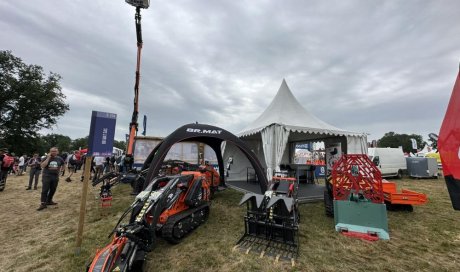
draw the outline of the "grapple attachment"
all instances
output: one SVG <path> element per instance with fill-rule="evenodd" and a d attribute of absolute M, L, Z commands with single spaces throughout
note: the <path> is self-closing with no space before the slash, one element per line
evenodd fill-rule
<path fill-rule="evenodd" d="M 277 262 L 280 259 L 290 260 L 294 265 L 294 261 L 298 254 L 298 225 L 299 217 L 297 199 L 297 183 L 295 178 L 274 178 L 269 188 L 264 195 L 249 193 L 245 194 L 239 204 L 242 205 L 246 203 L 247 207 L 247 213 L 244 218 L 245 224 L 245 232 L 235 247 L 244 250 L 247 254 L 251 251 L 258 253 L 262 257 L 266 255 L 274 257 Z M 287 190 L 278 190 L 276 189 L 287 188 Z"/>
<path fill-rule="evenodd" d="M 240 205 L 245 204 L 243 203 L 249 202 L 248 205 L 250 204 L 251 207 L 260 208 L 264 199 L 264 196 L 259 194 L 251 193 L 246 193 L 241 200 L 239 204 Z"/>
<path fill-rule="evenodd" d="M 294 207 L 294 202 L 292 198 L 288 198 L 284 196 L 279 197 L 277 196 L 272 196 L 269 201 L 266 208 L 268 209 L 272 207 L 277 207 L 280 209 L 285 208 L 286 210 L 282 213 L 287 214 L 291 213 Z M 279 202 L 283 202 L 284 203 L 279 203 Z"/>

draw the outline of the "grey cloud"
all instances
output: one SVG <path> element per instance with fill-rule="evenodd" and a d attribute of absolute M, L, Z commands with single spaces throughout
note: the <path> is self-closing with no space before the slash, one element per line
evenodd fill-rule
<path fill-rule="evenodd" d="M 142 59 L 140 92 L 139 123 L 145 113 L 148 117 L 148 134 L 164 136 L 182 124 L 196 121 L 218 125 L 237 132 L 259 116 L 272 100 L 284 77 L 300 102 L 315 115 L 334 125 L 345 129 L 371 132 L 370 139 L 377 139 L 388 131 L 420 133 L 437 132 L 456 76 L 460 52 L 460 30 L 457 13 L 460 3 L 453 0 L 440 2 L 414 1 L 188 1 L 155 1 L 150 8 L 142 11 L 144 45 Z M 62 86 L 76 94 L 70 99 L 71 109 L 60 121 L 54 131 L 76 137 L 86 135 L 91 110 L 107 110 L 118 114 L 116 138 L 123 139 L 131 119 L 136 51 L 134 24 L 134 9 L 122 1 L 62 1 L 40 0 L 34 6 L 26 1 L 3 1 L 0 5 L 1 49 L 8 49 L 28 63 L 38 64 L 63 76 Z"/>

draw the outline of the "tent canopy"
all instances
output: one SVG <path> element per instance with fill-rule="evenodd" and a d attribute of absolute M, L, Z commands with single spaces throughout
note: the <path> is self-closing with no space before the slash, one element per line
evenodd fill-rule
<path fill-rule="evenodd" d="M 278 171 L 281 163 L 285 163 L 289 161 L 289 149 L 285 149 L 289 142 L 306 141 L 323 141 L 327 143 L 341 142 L 342 146 L 343 152 L 350 154 L 367 154 L 367 135 L 363 133 L 352 132 L 338 128 L 323 121 L 312 114 L 299 103 L 290 90 L 284 78 L 276 96 L 273 100 L 262 114 L 253 122 L 237 134 L 240 138 L 248 143 L 258 155 L 260 161 L 265 162 L 267 178 L 270 180 L 274 170 Z M 261 155 L 260 145 L 264 151 Z"/>
<path fill-rule="evenodd" d="M 350 132 L 331 125 L 319 119 L 304 108 L 297 100 L 292 93 L 284 79 L 276 95 L 270 104 L 262 114 L 253 122 L 236 135 L 243 137 L 253 135 L 274 124 L 281 125 L 288 131 L 339 136 L 355 136 L 362 137 L 363 133 Z"/>

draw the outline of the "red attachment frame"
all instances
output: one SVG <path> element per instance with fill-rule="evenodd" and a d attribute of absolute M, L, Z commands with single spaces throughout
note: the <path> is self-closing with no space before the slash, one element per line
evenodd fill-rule
<path fill-rule="evenodd" d="M 279 182 L 283 180 L 290 182 L 289 189 L 289 196 L 291 196 L 294 190 L 294 185 L 296 181 L 296 178 L 284 177 L 275 176 L 271 179 L 275 182 Z"/>
<path fill-rule="evenodd" d="M 296 181 L 296 178 L 284 177 L 279 177 L 275 176 L 271 178 L 274 180 L 281 181 L 281 180 L 285 180 L 290 182 L 293 183 Z"/>
<path fill-rule="evenodd" d="M 333 195 L 335 200 L 348 200 L 351 193 L 356 194 L 362 194 L 367 199 L 375 203 L 384 203 L 384 196 L 382 186 L 382 179 L 380 171 L 365 154 L 344 154 L 334 165 L 332 171 L 332 177 Z"/>
<path fill-rule="evenodd" d="M 350 237 L 357 238 L 369 241 L 375 241 L 379 240 L 379 238 L 376 234 L 366 233 L 362 233 L 350 231 L 341 231 L 340 233 L 345 236 Z"/>
<path fill-rule="evenodd" d="M 112 197 L 110 196 L 106 197 L 101 197 L 101 207 L 109 207 L 113 205 L 111 205 Z"/>

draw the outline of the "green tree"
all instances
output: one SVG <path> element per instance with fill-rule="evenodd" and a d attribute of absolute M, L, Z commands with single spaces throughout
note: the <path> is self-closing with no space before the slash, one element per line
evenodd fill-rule
<path fill-rule="evenodd" d="M 89 136 L 86 136 L 86 137 L 74 139 L 71 144 L 70 147 L 71 150 L 75 150 L 84 149 L 88 147 L 88 140 Z"/>
<path fill-rule="evenodd" d="M 24 154 L 28 155 L 32 155 L 35 153 L 42 155 L 46 152 L 48 152 L 49 148 L 47 148 L 47 143 L 41 138 L 43 137 L 32 137 L 21 143 L 20 148 L 8 148 L 10 149 L 12 153 L 19 156 Z M 6 146 L 8 145 L 2 143 L 1 146 Z"/>
<path fill-rule="evenodd" d="M 87 136 L 83 138 L 78 138 L 72 141 L 71 145 L 70 146 L 71 150 L 77 150 L 80 148 L 87 148 L 88 146 L 88 140 L 89 136 Z M 113 146 L 119 148 L 123 150 L 126 150 L 126 142 L 124 141 L 120 141 L 114 140 L 114 142 Z"/>
<path fill-rule="evenodd" d="M 125 149 L 127 148 L 126 141 L 120 141 L 114 140 L 114 142 L 113 146 L 119 148 L 123 150 L 127 150 Z"/>
<path fill-rule="evenodd" d="M 50 128 L 57 123 L 58 117 L 64 114 L 70 108 L 65 102 L 65 96 L 60 85 L 60 75 L 50 72 L 47 76 L 44 72 L 42 66 L 25 64 L 20 58 L 16 57 L 9 51 L 0 51 L 0 99 L 1 103 L 0 112 L 0 144 L 17 153 L 31 153 L 33 147 L 38 141 L 38 130 L 45 128 Z"/>
<path fill-rule="evenodd" d="M 401 146 L 402 146 L 404 152 L 413 152 L 411 138 L 415 139 L 417 143 L 417 146 L 419 149 L 424 147 L 423 146 L 427 143 L 423 141 L 423 137 L 421 135 L 413 134 L 407 135 L 409 134 L 397 134 L 394 132 L 388 132 L 380 139 L 378 141 L 378 147 L 386 147 L 397 148 Z"/>
<path fill-rule="evenodd" d="M 72 141 L 70 137 L 58 134 L 49 134 L 41 137 L 45 143 L 45 147 L 47 150 L 52 147 L 54 146 L 58 147 L 58 148 L 61 153 L 63 152 L 67 152 L 72 151 L 71 148 L 71 143 Z"/>
<path fill-rule="evenodd" d="M 37 153 L 41 155 L 45 155 L 43 154 L 49 152 L 49 148 L 45 140 L 41 137 L 36 137 L 34 138 L 30 138 L 28 143 L 31 145 L 26 149 L 29 150 L 29 155 L 33 155 L 33 153 Z"/>

